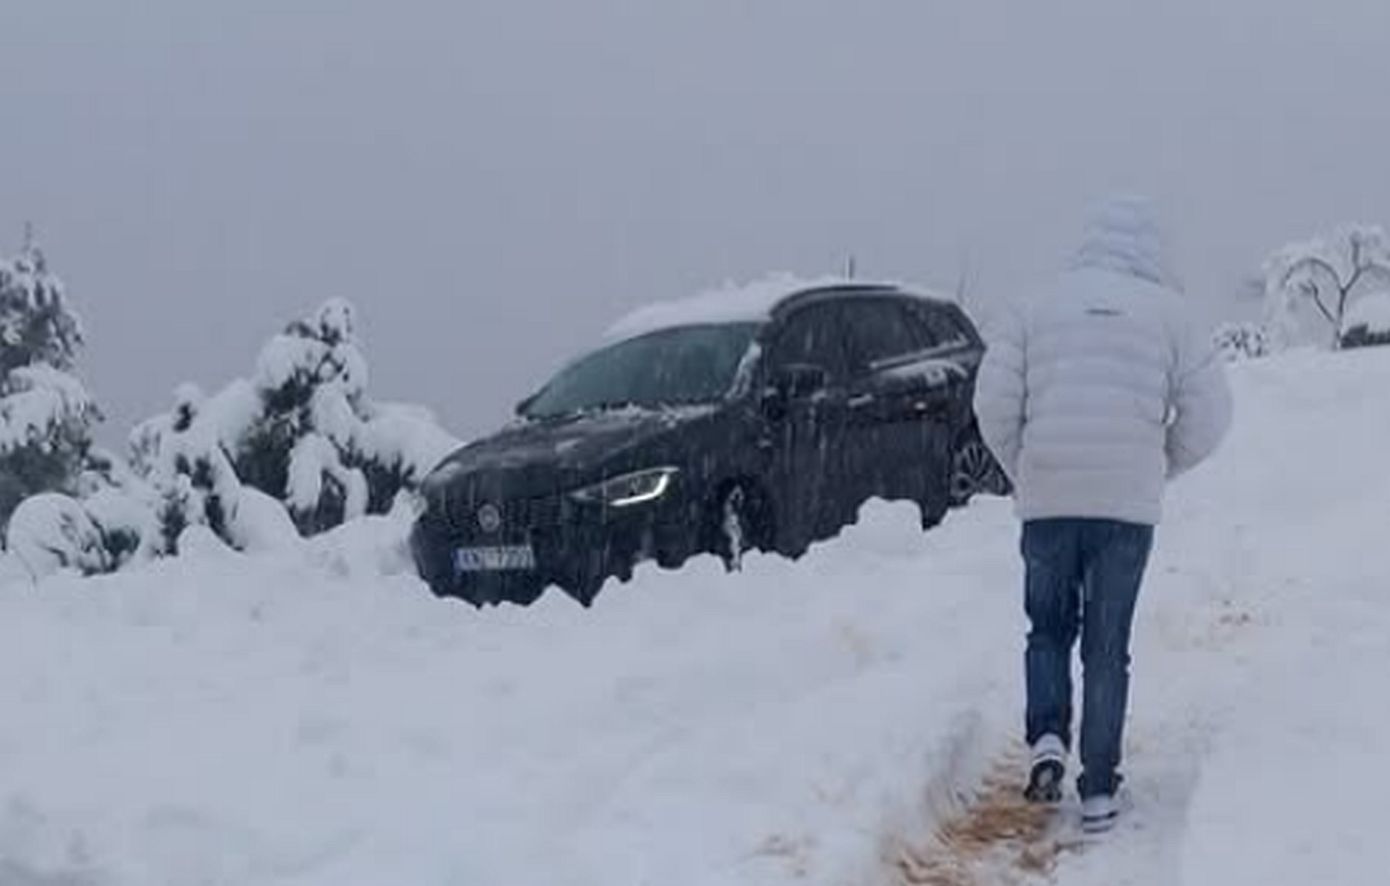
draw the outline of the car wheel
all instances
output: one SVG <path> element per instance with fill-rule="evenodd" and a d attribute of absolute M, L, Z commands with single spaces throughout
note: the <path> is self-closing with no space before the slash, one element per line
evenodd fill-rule
<path fill-rule="evenodd" d="M 561 590 L 585 608 L 590 608 L 605 583 L 604 578 L 593 573 L 573 576 L 570 581 L 560 585 Z"/>
<path fill-rule="evenodd" d="M 1011 491 L 1011 484 L 991 452 L 977 434 L 969 433 L 954 450 L 952 458 L 952 472 L 950 484 L 950 500 L 953 507 L 967 504 L 976 494 L 1008 495 Z"/>
<path fill-rule="evenodd" d="M 934 501 L 919 501 L 918 505 L 921 516 L 921 524 L 924 531 L 932 529 L 941 524 L 949 513 L 950 507 L 955 504 L 953 499 L 949 502 L 943 502 L 939 497 Z"/>
<path fill-rule="evenodd" d="M 510 601 L 518 606 L 525 607 L 532 605 L 544 594 L 547 588 L 546 584 L 538 581 L 516 589 L 510 597 Z"/>
<path fill-rule="evenodd" d="M 708 525 L 714 552 L 720 556 L 729 572 L 741 571 L 744 553 L 752 549 L 765 547 L 769 529 L 769 515 L 764 498 L 751 485 L 741 482 L 728 485 L 716 500 L 709 516 Z"/>

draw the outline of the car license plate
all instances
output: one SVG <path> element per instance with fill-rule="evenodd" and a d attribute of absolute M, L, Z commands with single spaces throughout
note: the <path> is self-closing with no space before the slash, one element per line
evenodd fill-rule
<path fill-rule="evenodd" d="M 456 570 L 460 573 L 495 571 L 508 571 L 531 570 L 535 568 L 535 557 L 531 545 L 517 545 L 515 546 L 465 547 L 456 549 L 455 560 Z"/>

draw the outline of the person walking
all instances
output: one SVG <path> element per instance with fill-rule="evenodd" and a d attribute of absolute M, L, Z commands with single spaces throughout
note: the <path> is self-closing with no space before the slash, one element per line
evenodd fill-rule
<path fill-rule="evenodd" d="M 1165 483 L 1206 459 L 1218 446 L 1232 422 L 1232 402 L 1222 362 L 1182 295 L 1168 265 L 1163 234 L 1149 203 L 1141 197 L 1106 200 L 1090 215 L 1082 245 L 1065 274 L 1006 312 L 991 336 L 978 377 L 975 406 L 982 437 L 1013 482 L 1016 511 L 1023 524 L 1021 549 L 1025 564 L 1025 609 L 1031 625 L 1026 644 L 1026 739 L 1033 753 L 1025 796 L 1037 803 L 1058 803 L 1073 738 L 1072 653 L 1079 637 L 1083 674 L 1079 791 L 1085 831 L 1107 831 L 1118 819 L 1122 739 L 1128 700 L 1131 630 L 1139 590 L 1161 514 Z"/>

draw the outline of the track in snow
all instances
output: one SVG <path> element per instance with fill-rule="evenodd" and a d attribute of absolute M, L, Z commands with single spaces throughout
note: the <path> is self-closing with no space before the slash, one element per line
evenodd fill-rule
<path fill-rule="evenodd" d="M 922 847 L 902 846 L 895 861 L 900 881 L 905 886 L 978 886 L 1028 883 L 1051 874 L 1064 854 L 1084 848 L 1070 822 L 1074 809 L 1062 808 L 1054 810 L 1025 802 L 1020 792 L 1026 766 L 1026 751 L 1021 745 L 1013 747 L 996 761 L 982 782 L 979 794 L 962 812 L 941 822 Z"/>
<path fill-rule="evenodd" d="M 1054 883 L 1069 886 L 1143 886 L 1180 882 L 1180 856 L 1187 829 L 1187 816 L 1207 747 L 1233 694 L 1252 671 L 1242 661 L 1268 621 L 1256 614 L 1269 603 L 1243 583 L 1236 586 L 1218 581 L 1211 569 L 1175 567 L 1160 553 L 1151 574 L 1136 629 L 1135 672 L 1125 767 L 1130 803 L 1117 829 L 1099 838 L 1082 837 L 1074 792 L 1056 811 L 1030 805 L 1020 797 L 1027 764 L 1027 750 L 1016 740 L 997 754 L 962 809 L 940 820 L 925 840 L 900 844 L 892 861 L 894 886 L 1036 886 Z M 1073 755 L 1067 780 L 1076 775 Z"/>

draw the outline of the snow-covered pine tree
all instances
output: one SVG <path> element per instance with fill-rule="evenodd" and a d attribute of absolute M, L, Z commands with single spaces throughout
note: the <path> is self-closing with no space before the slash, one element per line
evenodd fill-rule
<path fill-rule="evenodd" d="M 193 384 L 183 384 L 176 390 L 174 410 L 141 423 L 130 435 L 131 473 L 103 503 L 91 498 L 85 504 L 106 531 L 119 521 L 140 539 L 136 555 L 170 555 L 182 553 L 187 530 L 202 530 L 205 541 L 209 534 L 243 552 L 284 548 L 299 536 L 282 503 L 251 487 L 243 485 L 231 461 L 227 441 L 249 426 L 257 412 L 257 397 L 246 382 L 238 380 L 210 399 Z"/>
<path fill-rule="evenodd" d="M 179 389 L 174 410 L 144 422 L 130 436 L 133 473 L 157 491 L 162 552 L 176 553 L 176 537 L 188 526 L 206 525 L 229 544 L 241 548 L 274 546 L 287 533 L 316 534 L 360 515 L 389 512 L 400 493 L 414 490 L 427 472 L 460 443 L 437 426 L 429 411 L 417 406 L 372 403 L 364 394 L 369 371 L 360 347 L 353 307 L 338 298 L 323 304 L 311 317 L 291 323 L 263 347 L 251 379 L 238 379 L 206 399 L 191 385 Z"/>
<path fill-rule="evenodd" d="M 176 553 L 178 536 L 189 526 L 206 526 L 220 537 L 228 538 L 229 519 L 235 512 L 241 485 L 225 452 L 209 424 L 198 421 L 204 401 L 201 391 L 194 385 L 184 384 L 176 391 L 174 412 L 140 425 L 132 435 L 133 463 L 159 497 L 155 506 L 160 535 L 156 548 L 160 553 Z"/>
<path fill-rule="evenodd" d="M 236 380 L 206 400 L 190 387 L 180 391 L 174 412 L 145 421 L 131 436 L 132 466 L 161 493 L 166 552 L 185 525 L 206 524 L 235 547 L 251 543 L 237 536 L 254 532 L 260 544 L 276 533 L 269 511 L 272 501 L 282 503 L 300 534 L 316 534 L 357 516 L 389 512 L 401 492 L 415 489 L 426 473 L 459 444 L 436 424 L 428 410 L 416 406 L 372 403 L 365 395 L 368 367 L 361 351 L 353 307 L 336 298 L 323 304 L 311 317 L 291 323 L 262 348 L 252 378 Z"/>
<path fill-rule="evenodd" d="M 301 533 L 317 533 L 367 512 L 369 497 L 366 476 L 345 462 L 361 412 L 368 367 L 356 341 L 353 308 L 343 300 L 330 300 L 311 318 L 293 322 L 266 344 L 259 357 L 253 382 L 262 410 L 233 448 L 237 472 L 244 482 L 286 503 Z"/>
<path fill-rule="evenodd" d="M 102 419 L 98 407 L 73 372 L 82 337 L 80 321 L 68 305 L 61 281 L 49 271 L 43 252 L 30 242 L 15 258 L 0 261 L 0 529 L 23 498 L 43 492 L 72 492 L 91 446 L 93 426 Z"/>
<path fill-rule="evenodd" d="M 386 513 L 402 490 L 414 489 L 430 469 L 458 443 L 440 429 L 428 411 L 418 407 L 373 404 L 365 394 L 369 373 L 358 334 L 355 310 L 346 300 L 332 299 L 322 305 L 312 317 L 292 323 L 262 349 L 253 383 L 263 410 L 232 449 L 237 472 L 245 483 L 284 501 L 301 532 L 314 534 L 366 513 Z"/>

